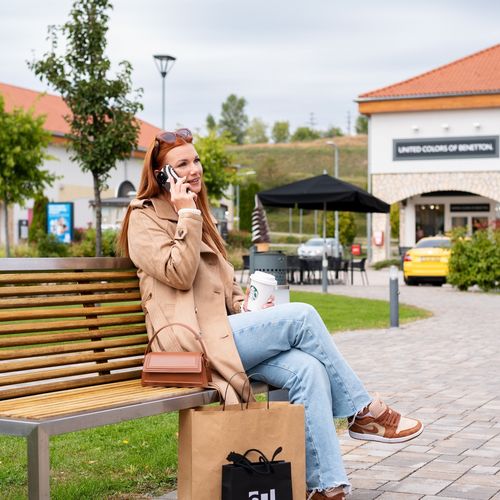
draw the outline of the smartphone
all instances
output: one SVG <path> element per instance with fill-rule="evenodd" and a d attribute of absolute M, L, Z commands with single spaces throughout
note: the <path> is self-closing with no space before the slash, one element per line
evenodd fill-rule
<path fill-rule="evenodd" d="M 171 166 L 167 163 L 160 171 L 157 175 L 157 180 L 160 186 L 164 188 L 165 190 L 170 191 L 170 182 L 168 182 L 168 175 L 171 175 L 176 184 L 181 179 Z"/>

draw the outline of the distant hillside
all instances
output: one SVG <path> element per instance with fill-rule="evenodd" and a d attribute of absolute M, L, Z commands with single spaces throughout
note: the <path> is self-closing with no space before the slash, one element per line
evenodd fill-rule
<path fill-rule="evenodd" d="M 328 139 L 321 139 L 311 142 L 302 142 L 282 144 L 262 144 L 233 146 L 229 148 L 234 157 L 234 163 L 242 165 L 257 172 L 255 176 L 247 176 L 242 182 L 258 182 L 261 190 L 268 189 L 312 176 L 322 174 L 325 169 L 332 176 L 334 172 L 334 148 L 326 143 Z M 339 178 L 366 189 L 367 185 L 367 135 L 339 137 L 333 139 L 339 148 Z M 312 234 L 320 230 L 321 221 L 319 216 L 314 224 L 313 212 L 304 211 L 301 227 L 298 210 L 294 210 L 292 225 L 292 233 Z M 267 212 L 271 231 L 289 233 L 289 216 L 288 209 L 267 208 Z M 242 199 L 241 213 L 242 219 L 242 227 L 246 225 L 244 219 L 250 225 L 250 217 L 251 207 L 243 205 Z M 358 214 L 356 220 L 359 236 L 365 232 L 366 215 Z M 253 201 L 249 201 L 253 208 Z"/>
<path fill-rule="evenodd" d="M 324 169 L 333 176 L 334 168 L 334 148 L 326 143 L 327 139 L 322 139 L 312 142 L 302 142 L 282 144 L 264 144 L 233 146 L 229 149 L 235 155 L 235 163 L 243 165 L 257 172 L 258 182 L 266 189 L 311 176 L 322 174 Z M 336 137 L 335 142 L 339 148 L 339 178 L 357 185 L 365 189 L 367 185 L 367 135 Z"/>

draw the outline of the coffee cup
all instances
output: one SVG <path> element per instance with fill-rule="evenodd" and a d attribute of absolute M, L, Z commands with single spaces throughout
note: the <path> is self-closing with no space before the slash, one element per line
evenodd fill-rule
<path fill-rule="evenodd" d="M 268 302 L 269 298 L 274 294 L 277 283 L 276 278 L 271 274 L 259 271 L 255 271 L 250 277 L 250 290 L 248 298 L 247 309 L 250 311 L 254 311 L 262 309 L 263 305 Z"/>

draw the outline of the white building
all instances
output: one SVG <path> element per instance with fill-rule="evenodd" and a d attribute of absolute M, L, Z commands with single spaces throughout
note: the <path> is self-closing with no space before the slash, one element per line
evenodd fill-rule
<path fill-rule="evenodd" d="M 45 127 L 53 136 L 47 152 L 56 159 L 46 161 L 41 168 L 48 170 L 59 177 L 50 188 L 46 189 L 45 194 L 51 202 L 74 202 L 74 227 L 87 229 L 91 225 L 95 227 L 94 212 L 89 202 L 94 199 L 92 174 L 81 171 L 78 165 L 70 160 L 66 147 L 65 133 L 69 133 L 69 126 L 64 119 L 65 115 L 69 114 L 69 110 L 61 97 L 0 83 L 0 93 L 3 98 L 6 111 L 11 111 L 15 108 L 27 109 L 33 107 L 36 115 L 46 115 Z M 112 170 L 108 190 L 102 192 L 103 206 L 103 227 L 116 227 L 120 222 L 131 195 L 138 185 L 145 152 L 150 142 L 160 129 L 139 119 L 141 125 L 138 142 L 138 146 L 129 159 L 118 163 L 116 169 Z M 25 224 L 31 222 L 33 206 L 32 200 L 23 209 L 17 205 L 9 208 L 9 230 L 11 234 L 11 243 L 16 244 L 26 235 Z M 3 209 L 0 205 L 0 244 L 5 244 L 5 235 Z"/>
<path fill-rule="evenodd" d="M 469 234 L 479 228 L 497 224 L 500 219 L 500 165 L 499 148 L 500 126 L 500 44 L 405 81 L 363 94 L 358 99 L 360 113 L 369 116 L 368 143 L 368 158 L 369 180 L 373 194 L 390 204 L 400 203 L 400 228 L 399 243 L 401 247 L 412 247 L 420 237 L 444 233 L 458 226 L 466 227 Z M 372 214 L 372 261 L 390 258 L 390 233 L 389 216 L 384 214 Z"/>

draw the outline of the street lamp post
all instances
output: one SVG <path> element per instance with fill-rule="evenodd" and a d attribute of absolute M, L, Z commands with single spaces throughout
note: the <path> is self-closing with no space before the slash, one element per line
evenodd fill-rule
<path fill-rule="evenodd" d="M 335 239 L 334 256 L 339 258 L 339 214 L 336 210 L 334 215 L 335 219 Z M 326 143 L 334 148 L 334 177 L 338 179 L 339 175 L 338 158 L 338 147 L 333 141 L 329 141 Z"/>
<path fill-rule="evenodd" d="M 165 79 L 168 73 L 171 69 L 177 58 L 169 55 L 153 55 L 157 67 L 161 75 L 162 79 L 162 130 L 165 130 Z"/>

